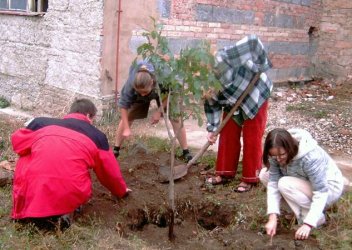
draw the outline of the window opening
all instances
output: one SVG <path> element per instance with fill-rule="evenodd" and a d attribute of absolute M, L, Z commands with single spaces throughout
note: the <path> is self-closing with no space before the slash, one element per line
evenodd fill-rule
<path fill-rule="evenodd" d="M 46 12 L 48 8 L 48 0 L 0 0 L 0 11 L 10 11 L 29 12 Z"/>

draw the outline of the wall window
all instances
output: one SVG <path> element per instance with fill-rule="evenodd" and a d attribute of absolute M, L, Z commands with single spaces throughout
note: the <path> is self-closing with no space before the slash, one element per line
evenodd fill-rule
<path fill-rule="evenodd" d="M 0 11 L 12 11 L 31 12 L 46 12 L 48 8 L 48 0 L 0 0 Z"/>

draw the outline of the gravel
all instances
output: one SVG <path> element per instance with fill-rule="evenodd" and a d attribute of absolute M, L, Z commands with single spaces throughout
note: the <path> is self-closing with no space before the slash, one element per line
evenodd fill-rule
<path fill-rule="evenodd" d="M 352 128 L 351 117 L 352 101 L 350 97 L 352 93 L 349 89 L 350 83 L 346 83 L 338 86 L 334 84 L 320 81 L 315 81 L 302 85 L 287 85 L 274 87 L 273 93 L 271 97 L 268 118 L 267 131 L 277 127 L 288 128 L 302 128 L 308 130 L 313 136 L 327 151 L 336 155 L 348 156 L 352 156 Z"/>

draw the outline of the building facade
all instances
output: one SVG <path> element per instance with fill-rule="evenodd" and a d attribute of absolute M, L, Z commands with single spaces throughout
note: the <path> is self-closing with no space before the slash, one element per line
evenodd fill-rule
<path fill-rule="evenodd" d="M 152 16 L 164 25 L 163 35 L 167 37 L 171 48 L 174 53 L 187 46 L 195 46 L 203 40 L 208 40 L 215 49 L 232 44 L 247 34 L 257 34 L 265 45 L 275 67 L 268 74 L 276 82 L 308 80 L 316 76 L 329 77 L 342 80 L 347 79 L 351 73 L 352 35 L 352 2 L 348 0 L 234 0 L 105 0 L 91 1 L 59 0 L 0 0 L 0 96 L 10 101 L 12 105 L 23 109 L 58 115 L 66 112 L 73 99 L 77 97 L 86 97 L 94 100 L 100 110 L 107 110 L 114 106 L 128 73 L 128 69 L 132 61 L 136 56 L 136 49 L 144 40 L 142 34 L 145 29 L 150 29 Z"/>

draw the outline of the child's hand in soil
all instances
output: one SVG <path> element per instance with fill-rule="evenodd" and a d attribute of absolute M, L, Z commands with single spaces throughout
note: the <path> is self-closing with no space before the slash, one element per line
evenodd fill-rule
<path fill-rule="evenodd" d="M 265 226 L 266 232 L 268 235 L 273 236 L 276 234 L 277 222 L 277 215 L 275 214 L 270 214 L 269 216 L 269 220 L 266 224 Z"/>

